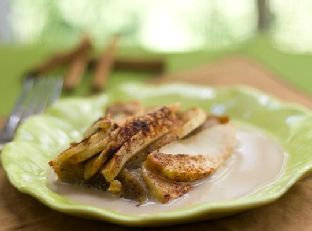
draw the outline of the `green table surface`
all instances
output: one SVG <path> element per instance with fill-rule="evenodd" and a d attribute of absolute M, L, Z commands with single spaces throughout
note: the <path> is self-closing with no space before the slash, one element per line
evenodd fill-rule
<path fill-rule="evenodd" d="M 142 56 L 161 57 L 166 60 L 168 73 L 195 67 L 210 62 L 217 60 L 230 55 L 241 55 L 246 57 L 250 57 L 260 62 L 278 76 L 288 81 L 303 91 L 312 95 L 312 55 L 287 54 L 274 48 L 267 36 L 258 36 L 239 46 L 230 49 L 219 51 L 199 51 L 187 53 L 156 54 L 136 48 L 118 49 L 118 56 L 133 56 L 138 55 Z M 23 74 L 32 67 L 43 61 L 53 53 L 61 49 L 55 47 L 39 44 L 35 45 L 22 46 L 12 45 L 0 45 L 0 116 L 8 115 L 13 106 L 21 87 L 21 78 Z M 143 81 L 149 78 L 149 75 L 144 74 L 121 72 L 115 72 L 110 75 L 107 87 L 113 86 L 125 81 Z M 90 73 L 87 73 L 82 82 L 81 86 L 71 95 L 89 95 L 89 83 L 91 78 Z M 69 97 L 65 95 L 62 97 Z"/>

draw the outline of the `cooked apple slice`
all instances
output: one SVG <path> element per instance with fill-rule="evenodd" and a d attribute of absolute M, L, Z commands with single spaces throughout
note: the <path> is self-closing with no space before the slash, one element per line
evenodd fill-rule
<path fill-rule="evenodd" d="M 142 167 L 144 181 L 145 181 L 149 191 L 150 195 L 156 200 L 162 203 L 167 203 L 172 200 L 178 198 L 182 196 L 190 190 L 192 186 L 190 183 L 180 182 L 173 182 L 166 179 L 162 177 L 158 174 L 150 170 L 145 166 Z"/>
<path fill-rule="evenodd" d="M 72 179 L 81 177 L 81 169 L 84 169 L 84 164 L 78 164 L 93 155 L 100 151 L 105 145 L 105 137 L 107 137 L 108 133 L 115 128 L 114 124 L 110 119 L 106 118 L 102 118 L 101 121 L 102 126 L 98 128 L 96 132 L 89 137 L 83 140 L 79 143 L 75 143 L 71 144 L 69 148 L 64 151 L 53 160 L 49 162 L 49 163 L 57 174 L 60 179 Z M 79 172 L 79 176 L 75 177 L 73 173 L 77 173 Z M 80 171 L 75 171 L 78 169 Z"/>
<path fill-rule="evenodd" d="M 110 131 L 114 131 L 111 129 L 108 131 L 100 131 L 92 135 L 89 139 L 85 141 L 88 145 L 88 147 L 84 150 L 72 156 L 69 160 L 70 163 L 75 164 L 80 163 L 92 157 L 103 150 L 108 144 L 109 140 L 109 137 Z"/>
<path fill-rule="evenodd" d="M 225 124 L 219 124 L 203 130 L 185 139 L 177 140 L 166 145 L 159 149 L 159 152 L 163 153 L 172 154 L 179 154 L 198 155 L 198 154 L 202 155 L 214 164 L 213 167 L 217 168 L 222 165 L 227 158 L 232 154 L 235 147 L 236 147 L 237 141 L 235 134 L 235 127 L 230 123 Z"/>
<path fill-rule="evenodd" d="M 112 157 L 104 167 L 102 173 L 108 182 L 112 181 L 119 173 L 123 167 L 129 159 L 148 145 L 166 133 L 169 132 L 170 128 L 174 126 L 174 121 L 177 119 L 175 113 L 173 113 L 173 110 L 168 107 L 164 107 L 146 115 L 148 116 L 146 118 L 148 122 L 146 127 L 142 128 L 138 133 L 131 137 L 131 139 L 125 142 L 121 147 Z"/>
<path fill-rule="evenodd" d="M 125 122 L 124 125 L 114 131 L 110 136 L 108 144 L 100 154 L 89 161 L 86 166 L 84 175 L 85 179 L 88 179 L 101 169 L 101 168 L 110 155 L 120 148 L 121 146 L 125 146 L 122 151 L 119 152 L 122 154 L 131 150 L 125 150 L 125 148 L 131 146 L 133 153 L 134 148 L 139 149 L 139 140 L 135 140 L 137 141 L 130 146 L 129 141 L 132 136 L 133 140 L 146 137 L 151 140 L 155 139 L 168 130 L 168 127 L 172 126 L 172 121 L 176 119 L 175 112 L 178 106 L 174 105 L 172 106 L 166 106 L 144 115 L 138 117 L 132 118 Z M 112 179 L 116 177 L 121 169 L 121 168 L 113 170 L 115 171 L 114 176 Z M 152 142 L 147 139 L 140 145 L 149 144 L 145 142 Z M 111 165 L 113 167 L 117 159 L 113 159 Z M 161 128 L 159 129 L 154 129 L 155 125 Z M 134 138 L 134 136 L 137 132 L 138 134 Z M 115 154 L 112 158 L 114 158 Z"/>
<path fill-rule="evenodd" d="M 179 118 L 169 132 L 150 144 L 146 148 L 135 155 L 128 161 L 127 166 L 132 167 L 139 167 L 146 158 L 148 154 L 175 140 L 184 138 L 186 136 L 206 122 L 207 115 L 206 112 L 198 108 L 194 108 L 182 113 L 178 113 Z"/>
<path fill-rule="evenodd" d="M 87 139 L 89 137 L 102 129 L 104 130 L 109 128 L 112 124 L 112 118 L 111 120 L 110 116 L 104 116 L 106 117 L 101 117 L 94 122 L 93 123 L 84 133 L 83 135 L 83 139 Z"/>
<path fill-rule="evenodd" d="M 137 168 L 141 167 L 143 162 L 145 161 L 147 156 L 152 152 L 155 150 L 157 150 L 163 146 L 175 140 L 176 140 L 176 134 L 170 132 L 162 136 L 154 142 L 153 142 L 147 146 L 147 147 L 140 151 L 129 159 L 125 166 L 131 168 Z"/>
<path fill-rule="evenodd" d="M 184 137 L 194 130 L 202 125 L 206 121 L 207 117 L 207 113 L 203 110 L 199 108 L 194 108 L 187 111 L 182 115 L 182 119 L 184 122 L 183 126 L 179 129 L 178 128 L 176 132 L 178 139 L 180 139 Z"/>
<path fill-rule="evenodd" d="M 51 162 L 60 165 L 65 162 L 69 162 L 73 164 L 81 162 L 89 158 L 93 155 L 99 152 L 104 145 L 105 147 L 105 143 L 103 141 L 104 137 L 106 137 L 114 128 L 115 130 L 115 125 L 111 119 L 106 117 L 101 120 L 101 128 L 98 128 L 98 131 L 78 143 L 72 143 L 69 148 L 64 151 L 56 157 L 57 158 Z"/>
<path fill-rule="evenodd" d="M 107 181 L 112 181 L 119 173 L 127 161 L 138 152 L 148 145 L 148 144 L 152 142 L 164 134 L 168 132 L 168 128 L 164 127 L 156 131 L 151 131 L 150 134 L 146 135 L 146 133 L 142 131 L 139 132 L 135 135 L 118 150 L 109 161 L 102 171 L 102 173 Z M 150 129 L 153 130 L 155 129 Z"/>
<path fill-rule="evenodd" d="M 113 153 L 117 150 L 128 140 L 138 132 L 142 128 L 147 126 L 147 121 L 142 119 L 136 119 L 132 118 L 124 122 L 124 124 L 122 125 L 106 137 L 103 141 L 106 145 L 100 153 L 100 154 L 92 158 L 86 163 L 84 177 L 86 180 L 90 178 L 97 173 L 106 161 L 111 155 Z"/>
<path fill-rule="evenodd" d="M 155 151 L 147 156 L 145 164 L 149 169 L 152 169 L 159 173 L 166 178 L 173 181 L 182 182 L 186 182 L 199 180 L 209 175 L 214 172 L 216 168 L 215 168 L 214 164 L 202 155 L 194 155 L 178 154 L 174 155 L 170 154 L 166 154 Z"/>

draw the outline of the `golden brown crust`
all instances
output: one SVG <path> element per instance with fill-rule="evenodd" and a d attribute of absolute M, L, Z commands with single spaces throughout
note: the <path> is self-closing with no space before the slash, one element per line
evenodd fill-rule
<path fill-rule="evenodd" d="M 126 121 L 118 128 L 106 137 L 105 141 L 106 145 L 102 150 L 100 154 L 89 160 L 86 165 L 84 176 L 85 180 L 90 178 L 98 172 L 105 162 L 110 156 L 113 153 L 117 150 L 128 140 L 133 136 L 139 131 L 145 127 L 147 126 L 147 121 L 144 121 L 142 117 L 138 118 L 133 118 L 129 119 Z"/>
<path fill-rule="evenodd" d="M 97 132 L 87 139 L 86 143 L 87 147 L 83 151 L 79 152 L 71 157 L 69 160 L 69 162 L 73 164 L 80 163 L 88 159 L 89 159 L 101 151 L 107 144 L 108 140 L 107 138 L 111 130 L 114 130 L 112 129 L 108 131 L 101 131 Z"/>
<path fill-rule="evenodd" d="M 185 112 L 178 112 L 177 115 L 178 118 L 168 133 L 162 136 L 149 145 L 143 150 L 139 153 L 131 158 L 127 164 L 127 166 L 132 167 L 139 167 L 144 160 L 146 159 L 147 155 L 154 151 L 159 149 L 163 146 L 172 142 L 178 139 L 182 139 L 200 126 L 205 123 L 207 116 L 206 112 L 201 109 L 194 108 L 188 110 Z"/>
<path fill-rule="evenodd" d="M 176 134 L 170 131 L 166 134 L 162 136 L 161 137 L 150 144 L 145 148 L 141 151 L 136 154 L 137 155 L 132 156 L 126 164 L 126 166 L 132 168 L 136 168 L 141 167 L 142 164 L 145 160 L 148 155 L 149 154 L 154 151 L 159 149 L 163 146 L 177 139 L 177 138 Z"/>
<path fill-rule="evenodd" d="M 131 147 L 138 147 L 138 140 L 134 144 L 135 137 L 139 137 L 143 138 L 147 136 L 153 129 L 153 124 L 159 126 L 159 131 L 163 131 L 163 129 L 168 127 L 173 122 L 169 122 L 174 118 L 174 111 L 177 109 L 174 107 L 164 107 L 157 110 L 147 114 L 138 117 L 134 117 L 130 118 L 124 122 L 121 126 L 111 133 L 107 138 L 107 144 L 106 146 L 99 155 L 91 159 L 86 165 L 84 177 L 86 179 L 88 179 L 94 175 L 102 167 L 106 160 L 122 146 L 126 146 L 123 149 Z M 118 175 L 120 168 L 116 172 L 116 173 L 112 179 Z M 139 135 L 135 136 L 139 131 Z M 130 141 L 131 137 L 133 141 Z"/>
<path fill-rule="evenodd" d="M 172 200 L 176 199 L 182 196 L 188 192 L 191 188 L 193 186 L 189 183 L 179 182 L 172 182 L 165 179 L 160 176 L 156 173 L 152 171 L 151 171 L 145 166 L 144 165 L 142 169 L 143 173 L 143 177 L 146 183 L 151 196 L 156 200 L 162 203 L 167 203 Z"/>
<path fill-rule="evenodd" d="M 102 152 L 98 155 L 93 157 L 89 160 L 87 161 L 85 165 L 84 172 L 83 176 L 85 180 L 87 180 L 94 176 L 99 170 L 104 163 L 106 162 L 109 157 L 108 153 L 106 152 Z"/>
<path fill-rule="evenodd" d="M 101 117 L 94 122 L 93 123 L 84 133 L 83 135 L 83 139 L 86 139 L 95 133 L 102 129 L 104 130 L 109 128 L 111 126 L 112 120 L 109 115 L 105 117 Z"/>
<path fill-rule="evenodd" d="M 106 116 L 95 121 L 85 133 L 82 142 L 72 144 L 56 158 L 49 163 L 57 174 L 60 180 L 72 183 L 82 183 L 92 187 L 99 188 L 142 203 L 147 200 L 148 191 L 154 199 L 166 204 L 172 200 L 182 196 L 190 190 L 194 181 L 202 179 L 215 171 L 231 153 L 234 145 L 234 130 L 229 123 L 226 129 L 214 125 L 229 122 L 227 117 L 208 116 L 202 109 L 196 108 L 181 112 L 177 105 L 165 106 L 152 109 L 145 109 L 137 102 L 130 102 L 126 103 L 119 103 L 109 106 L 106 111 Z M 218 143 L 218 157 L 214 155 L 209 159 L 202 155 L 170 154 L 161 153 L 157 150 L 174 141 L 193 134 L 210 127 L 214 127 L 209 134 L 213 143 Z M 130 166 L 139 168 L 129 170 Z"/>
<path fill-rule="evenodd" d="M 199 180 L 209 175 L 214 172 L 216 168 L 215 168 L 214 164 L 207 159 L 202 155 L 192 155 L 180 154 L 174 155 L 170 154 L 166 154 L 155 151 L 147 156 L 145 164 L 149 169 L 152 169 L 160 173 L 164 177 L 170 180 L 180 182 L 186 182 Z"/>
<path fill-rule="evenodd" d="M 73 181 L 79 179 L 83 176 L 83 170 L 81 175 L 81 170 L 84 169 L 84 164 L 79 164 L 89 158 L 100 150 L 105 146 L 105 138 L 109 132 L 115 129 L 115 125 L 109 118 L 105 117 L 97 122 L 101 124 L 97 127 L 96 131 L 89 136 L 78 143 L 72 143 L 69 148 L 64 151 L 53 160 L 49 161 L 49 165 L 53 167 L 54 170 L 60 179 L 64 179 L 64 181 Z M 77 175 L 75 178 L 75 174 Z"/>
<path fill-rule="evenodd" d="M 170 128 L 174 126 L 174 123 L 176 119 L 175 108 L 165 107 L 161 108 L 148 114 L 139 119 L 145 122 L 147 126 L 143 126 L 140 131 L 123 144 L 120 149 L 116 152 L 104 167 L 102 173 L 107 181 L 111 181 L 118 175 L 122 168 L 128 160 L 138 152 L 144 148 L 149 144 L 157 139 L 161 136 L 168 132 L 169 132 Z"/>
<path fill-rule="evenodd" d="M 83 161 L 91 157 L 101 150 L 104 145 L 105 147 L 105 143 L 103 141 L 104 137 L 106 137 L 110 132 L 116 128 L 114 123 L 113 122 L 110 118 L 104 117 L 106 118 L 102 118 L 101 123 L 106 125 L 104 126 L 103 124 L 102 128 L 98 128 L 96 132 L 92 134 L 78 143 L 71 143 L 69 148 L 64 151 L 59 155 L 52 161 L 53 164 L 57 163 L 58 165 L 62 165 L 62 163 L 68 162 L 73 164 L 82 162 Z"/>

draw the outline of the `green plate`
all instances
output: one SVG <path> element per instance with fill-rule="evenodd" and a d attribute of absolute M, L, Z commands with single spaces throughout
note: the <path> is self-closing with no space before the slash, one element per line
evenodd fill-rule
<path fill-rule="evenodd" d="M 18 130 L 14 141 L 4 147 L 1 157 L 3 166 L 12 184 L 20 191 L 31 195 L 53 209 L 69 214 L 126 225 L 137 226 L 159 225 L 180 223 L 214 218 L 231 214 L 272 202 L 285 193 L 298 179 L 311 170 L 312 166 L 312 116 L 311 112 L 297 105 L 283 103 L 272 97 L 253 89 L 242 87 L 218 88 L 203 87 L 191 85 L 174 84 L 157 86 L 138 84 L 124 84 L 104 95 L 93 98 L 69 99 L 61 100 L 55 104 L 43 114 L 28 119 Z M 210 112 L 229 115 L 232 119 L 237 120 L 262 129 L 274 136 L 289 154 L 287 163 L 283 173 L 274 183 L 262 188 L 257 192 L 233 200 L 202 204 L 190 207 L 155 214 L 135 215 L 130 215 L 78 203 L 62 196 L 50 190 L 46 184 L 46 174 L 48 166 L 47 162 L 67 146 L 69 142 L 80 139 L 82 132 L 93 121 L 101 115 L 106 104 L 116 100 L 128 100 L 137 99 L 148 105 L 164 104 L 180 101 L 184 107 L 199 106 Z"/>

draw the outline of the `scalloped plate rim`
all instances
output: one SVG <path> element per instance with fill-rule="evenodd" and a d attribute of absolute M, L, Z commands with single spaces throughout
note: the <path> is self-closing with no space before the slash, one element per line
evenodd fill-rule
<path fill-rule="evenodd" d="M 158 225 L 175 224 L 198 220 L 198 215 L 200 220 L 204 220 L 199 216 L 210 212 L 221 211 L 227 210 L 231 214 L 238 211 L 231 212 L 232 210 L 238 210 L 242 211 L 251 208 L 257 207 L 261 205 L 267 204 L 279 198 L 303 176 L 312 170 L 312 160 L 303 167 L 305 168 L 297 169 L 296 173 L 286 185 L 277 192 L 268 197 L 259 198 L 258 200 L 253 199 L 247 200 L 243 197 L 230 201 L 224 201 L 220 206 L 220 202 L 214 203 L 209 203 L 200 205 L 196 205 L 189 208 L 181 208 L 176 210 L 149 215 L 134 216 L 112 211 L 81 204 L 73 205 L 65 205 L 60 203 L 56 204 L 51 201 L 49 197 L 42 196 L 42 192 L 38 191 L 33 188 L 21 185 L 16 181 L 15 181 L 12 173 L 5 163 L 6 147 L 9 145 L 5 145 L 1 155 L 1 161 L 3 166 L 12 185 L 22 192 L 30 195 L 34 197 L 44 204 L 51 208 L 65 213 L 87 218 L 101 220 L 128 226 L 149 226 Z M 187 84 L 175 83 L 173 84 L 167 84 L 157 85 L 157 87 L 165 86 L 181 86 L 183 87 L 190 86 L 202 89 L 212 89 L 216 90 L 220 89 L 227 90 L 232 90 L 234 89 L 247 95 L 251 95 L 256 98 L 262 95 L 268 96 L 270 100 L 278 104 L 278 106 L 284 109 L 295 109 L 303 112 L 307 115 L 312 116 L 312 112 L 307 108 L 296 103 L 284 102 L 271 95 L 257 89 L 256 89 L 242 85 L 238 85 L 229 87 L 215 87 L 192 84 Z M 62 99 L 57 102 L 62 102 L 76 100 L 92 99 L 91 98 L 77 97 L 70 99 Z M 141 85 L 139 84 L 124 84 L 120 86 L 135 85 Z M 145 86 L 151 86 L 153 85 L 148 85 L 142 84 Z M 156 222 L 164 222 L 161 224 Z M 244 203 L 241 203 L 242 198 Z M 181 219 L 186 219 L 182 221 Z"/>

